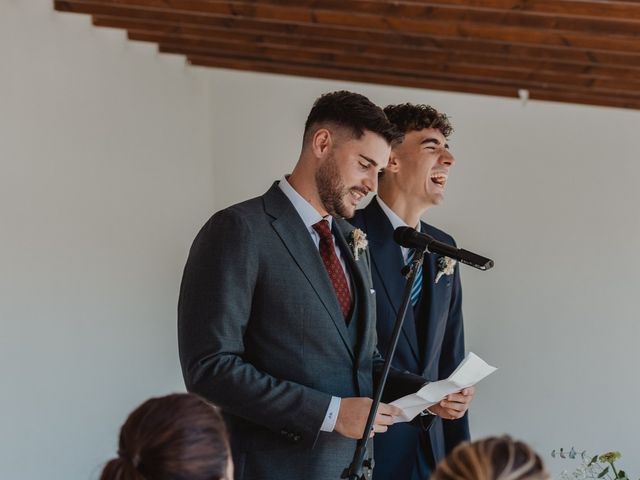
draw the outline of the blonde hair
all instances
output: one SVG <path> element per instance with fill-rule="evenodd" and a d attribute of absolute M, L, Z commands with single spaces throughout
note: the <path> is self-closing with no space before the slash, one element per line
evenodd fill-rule
<path fill-rule="evenodd" d="M 514 440 L 508 436 L 491 437 L 478 441 L 461 443 L 437 466 L 430 480 L 546 480 L 550 478 L 539 455 L 523 442 Z"/>

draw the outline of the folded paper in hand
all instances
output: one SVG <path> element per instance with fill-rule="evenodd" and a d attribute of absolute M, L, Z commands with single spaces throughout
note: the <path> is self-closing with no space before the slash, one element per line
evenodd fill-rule
<path fill-rule="evenodd" d="M 429 383 L 413 394 L 407 395 L 390 403 L 402 409 L 403 413 L 401 416 L 394 418 L 396 423 L 410 421 L 420 413 L 426 409 L 444 399 L 447 395 L 458 392 L 466 388 L 474 385 L 487 376 L 495 371 L 495 367 L 489 365 L 471 351 L 451 375 L 447 379 Z"/>

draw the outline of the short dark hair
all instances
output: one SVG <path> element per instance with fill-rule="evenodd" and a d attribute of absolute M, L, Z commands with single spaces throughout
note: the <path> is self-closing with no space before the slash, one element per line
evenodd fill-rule
<path fill-rule="evenodd" d="M 390 146 L 402 140 L 404 135 L 388 120 L 382 109 L 373 103 L 363 95 L 343 90 L 324 94 L 315 101 L 306 121 L 304 133 L 306 139 L 308 133 L 313 126 L 324 123 L 330 123 L 348 129 L 356 139 L 361 138 L 365 131 L 370 131 L 382 137 Z"/>
<path fill-rule="evenodd" d="M 130 414 L 120 432 L 118 456 L 107 463 L 99 480 L 185 479 L 193 480 L 215 480 L 225 478 L 230 454 L 230 450 L 225 425 L 216 408 L 194 394 L 173 394 L 166 396 L 147 400 Z"/>
<path fill-rule="evenodd" d="M 384 108 L 384 112 L 392 124 L 404 134 L 413 131 L 418 131 L 427 128 L 438 129 L 447 139 L 453 132 L 453 128 L 447 115 L 439 112 L 434 108 L 430 106 L 422 104 L 418 104 L 404 103 L 405 104 L 389 105 Z"/>

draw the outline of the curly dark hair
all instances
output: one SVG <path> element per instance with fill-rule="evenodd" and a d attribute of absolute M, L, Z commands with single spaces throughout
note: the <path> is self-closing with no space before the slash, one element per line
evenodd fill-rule
<path fill-rule="evenodd" d="M 422 104 L 418 104 L 404 103 L 405 104 L 389 105 L 384 108 L 384 112 L 391 123 L 397 127 L 401 132 L 405 134 L 412 131 L 418 131 L 427 128 L 438 129 L 447 139 L 453 132 L 453 128 L 447 115 L 439 112 L 434 108 L 430 106 Z"/>
<path fill-rule="evenodd" d="M 226 473 L 230 456 L 230 450 L 225 426 L 222 418 L 216 408 L 194 394 L 174 394 L 148 400 L 132 412 L 121 429 L 118 448 L 118 457 L 111 460 L 104 467 L 100 480 L 134 480 L 157 479 L 221 480 L 226 478 Z"/>
<path fill-rule="evenodd" d="M 350 130 L 353 136 L 358 139 L 363 135 L 365 131 L 370 131 L 384 138 L 387 143 L 392 146 L 401 141 L 404 135 L 388 120 L 382 109 L 373 103 L 363 95 L 343 90 L 324 94 L 315 101 L 305 124 L 304 136 L 307 140 L 307 135 L 314 126 L 325 123 L 331 123 Z"/>

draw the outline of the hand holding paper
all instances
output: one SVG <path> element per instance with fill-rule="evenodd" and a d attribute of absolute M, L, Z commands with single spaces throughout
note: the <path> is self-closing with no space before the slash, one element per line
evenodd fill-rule
<path fill-rule="evenodd" d="M 416 392 L 391 402 L 391 404 L 402 409 L 403 414 L 395 419 L 396 422 L 406 422 L 410 421 L 421 412 L 444 399 L 447 395 L 458 392 L 466 388 L 474 385 L 487 376 L 495 371 L 495 367 L 489 365 L 471 351 L 451 375 L 446 379 L 429 383 Z"/>

